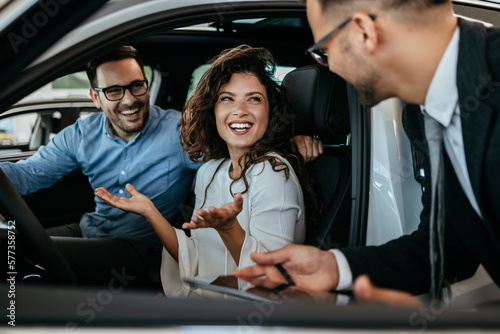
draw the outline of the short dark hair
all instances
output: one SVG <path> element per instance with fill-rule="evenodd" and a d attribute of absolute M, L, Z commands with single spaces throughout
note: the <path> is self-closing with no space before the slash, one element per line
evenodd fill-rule
<path fill-rule="evenodd" d="M 449 3 L 451 0 L 377 0 L 387 9 L 399 9 L 405 7 L 420 8 L 420 9 L 442 4 Z M 325 9 L 334 4 L 343 5 L 353 4 L 357 0 L 317 0 L 320 4 L 323 9 Z M 307 0 L 300 0 L 305 4 Z M 377 1 L 373 0 L 371 1 Z"/>
<path fill-rule="evenodd" d="M 313 0 L 320 6 L 322 13 L 326 17 L 347 17 L 358 11 L 364 12 L 367 11 L 377 15 L 382 11 L 389 13 L 395 18 L 402 22 L 406 22 L 412 25 L 416 25 L 420 26 L 429 24 L 428 20 L 431 16 L 427 15 L 428 12 L 442 5 L 449 4 L 451 7 L 451 0 Z"/>
<path fill-rule="evenodd" d="M 123 46 L 121 47 L 94 59 L 88 63 L 86 67 L 86 71 L 90 84 L 93 88 L 97 87 L 97 68 L 101 65 L 107 62 L 114 61 L 131 58 L 135 59 L 139 65 L 142 71 L 144 78 L 146 77 L 145 75 L 143 63 L 142 59 L 138 51 L 134 47 L 130 46 Z"/>
<path fill-rule="evenodd" d="M 412 5 L 429 6 L 443 4 L 449 2 L 449 0 L 383 0 L 386 4 L 387 8 L 398 8 L 402 6 L 408 5 Z M 337 3 L 339 4 L 344 3 L 351 2 L 354 0 L 318 0 L 323 8 L 332 4 Z M 302 0 L 303 3 L 306 3 L 307 0 Z"/>

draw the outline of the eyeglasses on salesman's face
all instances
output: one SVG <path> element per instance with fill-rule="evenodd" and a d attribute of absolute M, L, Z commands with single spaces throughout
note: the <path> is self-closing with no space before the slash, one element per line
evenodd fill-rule
<path fill-rule="evenodd" d="M 313 59 L 321 65 L 328 67 L 328 56 L 326 52 L 319 47 L 331 38 L 333 34 L 342 28 L 349 23 L 352 19 L 352 17 L 349 17 L 338 25 L 324 37 L 315 44 L 306 50 L 306 54 L 311 55 Z M 373 20 L 376 20 L 376 15 L 370 13 L 369 17 Z"/>

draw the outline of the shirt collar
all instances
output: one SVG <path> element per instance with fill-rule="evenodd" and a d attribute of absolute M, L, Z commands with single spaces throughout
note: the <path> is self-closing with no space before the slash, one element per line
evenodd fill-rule
<path fill-rule="evenodd" d="M 426 113 L 447 128 L 450 123 L 458 101 L 458 91 L 456 83 L 459 42 L 459 27 L 457 26 L 454 33 L 440 62 L 432 80 L 425 100 L 425 105 L 421 107 L 422 111 L 425 108 Z"/>
<path fill-rule="evenodd" d="M 112 127 L 108 118 L 105 115 L 104 120 L 104 130 L 107 135 L 112 138 L 114 138 L 114 135 Z"/>

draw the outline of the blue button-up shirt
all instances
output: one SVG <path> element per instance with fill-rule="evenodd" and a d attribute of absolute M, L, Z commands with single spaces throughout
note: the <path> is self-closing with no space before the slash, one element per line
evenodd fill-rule
<path fill-rule="evenodd" d="M 0 163 L 1 167 L 21 194 L 25 195 L 50 186 L 63 176 L 79 167 L 87 177 L 93 189 L 103 186 L 114 195 L 130 197 L 124 186 L 128 183 L 134 185 L 138 191 L 149 197 L 167 220 L 174 218 L 189 193 L 195 171 L 202 165 L 191 162 L 182 148 L 179 140 L 180 120 L 180 112 L 173 110 L 164 110 L 152 105 L 148 121 L 143 131 L 128 143 L 114 135 L 104 113 L 100 112 L 79 120 L 74 124 L 63 129 L 47 146 L 43 146 L 30 158 L 14 163 Z M 80 224 L 84 237 L 109 237 L 133 240 L 159 246 L 160 242 L 150 224 L 141 216 L 109 206 L 96 196 L 96 208 L 95 212 L 85 214 L 81 219 Z"/>

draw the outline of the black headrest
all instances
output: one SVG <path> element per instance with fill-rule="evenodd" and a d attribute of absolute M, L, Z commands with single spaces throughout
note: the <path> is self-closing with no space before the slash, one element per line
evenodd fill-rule
<path fill-rule="evenodd" d="M 291 111 L 295 116 L 295 129 L 294 134 L 304 134 L 313 136 L 317 136 L 326 144 L 345 144 L 345 138 L 350 132 L 349 114 L 347 98 L 347 89 L 346 82 L 337 75 L 331 72 L 325 67 L 317 65 L 309 66 L 298 68 L 287 74 L 282 83 L 286 90 L 291 104 Z"/>

